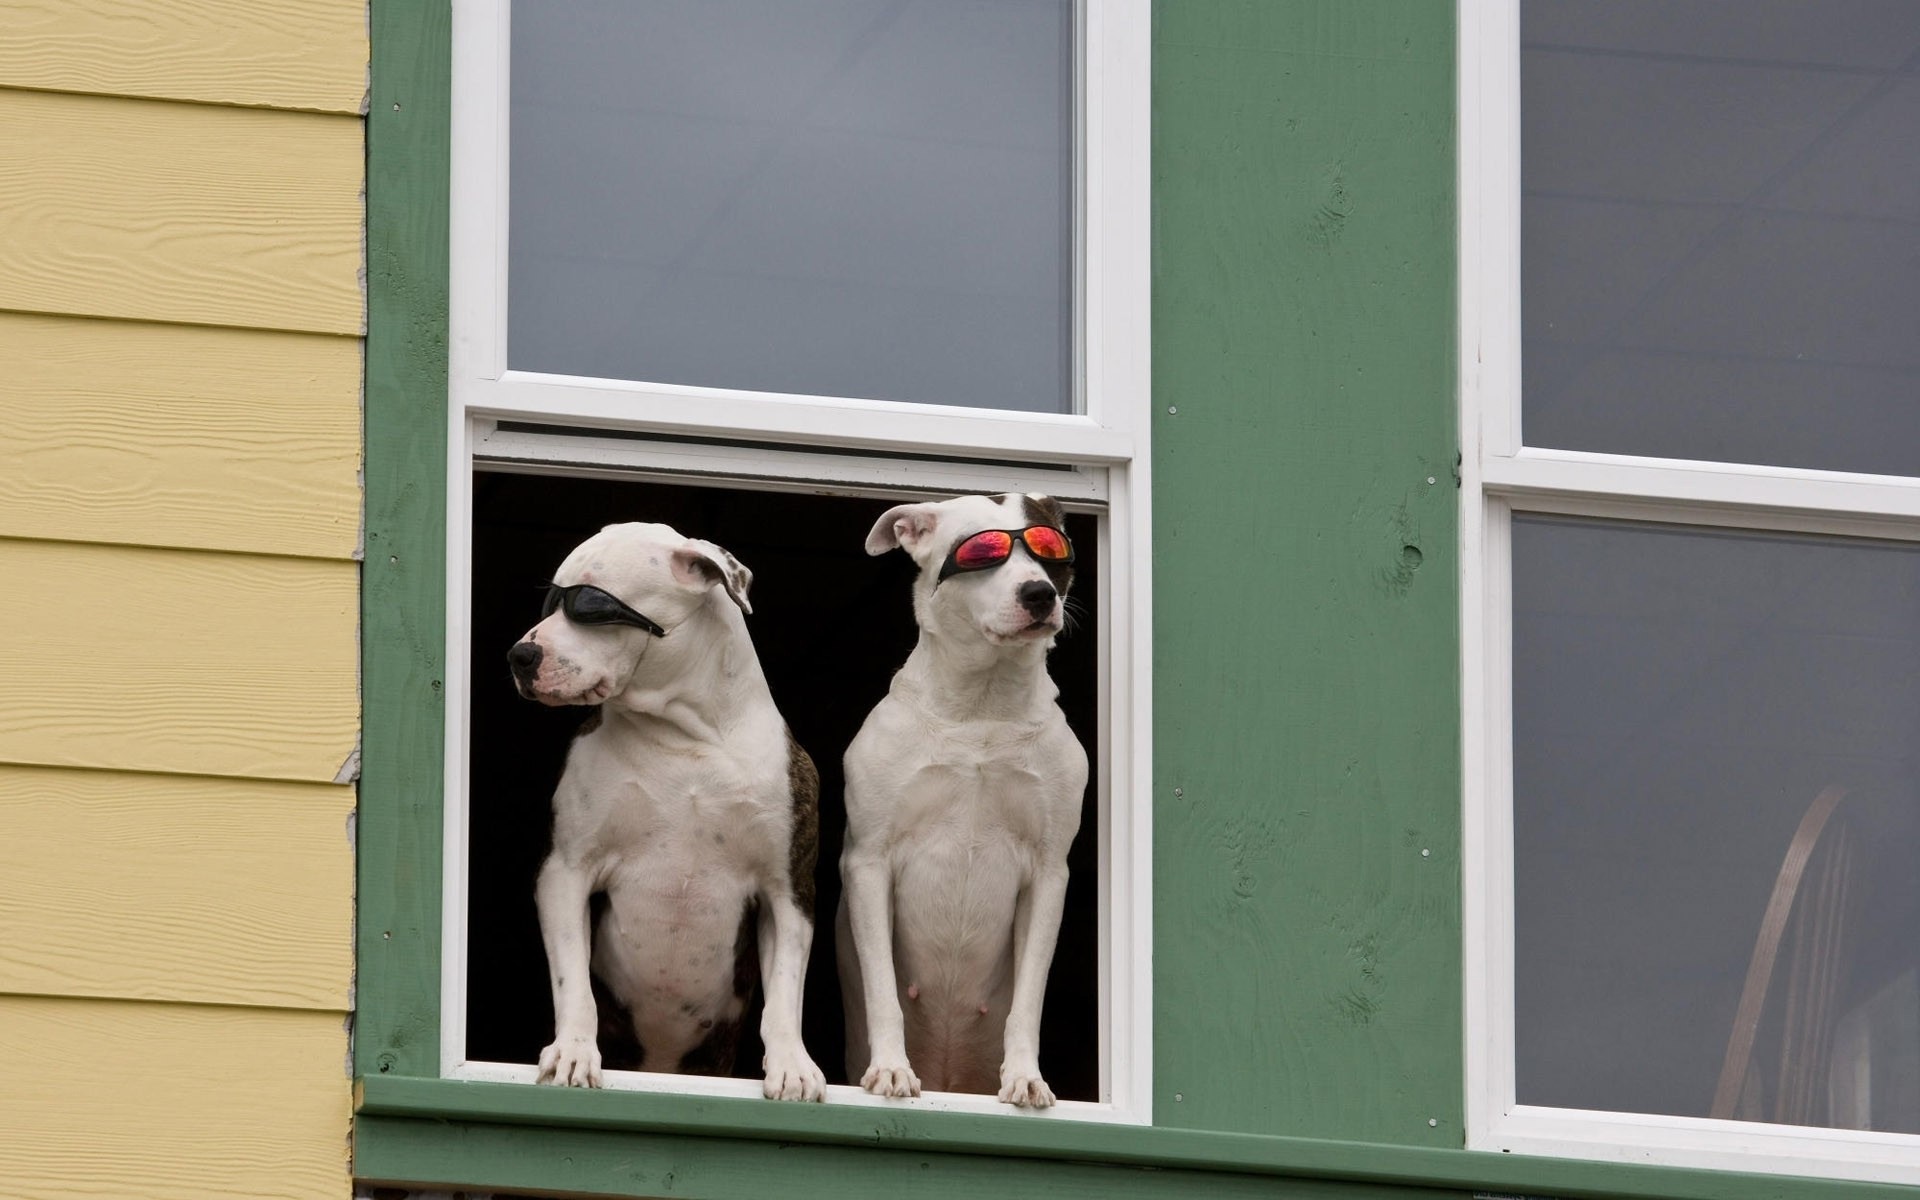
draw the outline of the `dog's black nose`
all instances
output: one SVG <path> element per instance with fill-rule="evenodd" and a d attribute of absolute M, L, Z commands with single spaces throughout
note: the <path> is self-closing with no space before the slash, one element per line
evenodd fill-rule
<path fill-rule="evenodd" d="M 1034 580 L 1022 584 L 1016 593 L 1020 604 L 1038 620 L 1050 614 L 1057 594 L 1055 589 L 1049 582 Z"/>
<path fill-rule="evenodd" d="M 523 641 L 515 644 L 509 651 L 507 657 L 511 670 L 517 679 L 528 680 L 536 673 L 544 655 L 543 649 L 537 642 Z"/>

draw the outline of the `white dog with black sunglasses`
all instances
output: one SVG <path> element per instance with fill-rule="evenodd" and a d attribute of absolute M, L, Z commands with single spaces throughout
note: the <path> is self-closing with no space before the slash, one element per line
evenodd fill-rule
<path fill-rule="evenodd" d="M 845 754 L 847 820 L 837 951 L 847 1013 L 848 1075 L 874 1094 L 904 1098 L 929 1090 L 993 1093 L 1016 1106 L 1046 1107 L 1055 1102 L 1039 1066 L 1039 1030 L 1046 980 L 1061 920 L 1068 878 L 1067 853 L 1080 821 L 1089 760 L 1060 711 L 1044 659 L 1061 627 L 1074 558 L 1058 503 L 1046 496 L 1009 494 L 895 506 L 880 517 L 865 541 L 870 555 L 903 548 L 920 567 L 912 595 L 919 642 Z"/>
<path fill-rule="evenodd" d="M 602 1084 L 597 1011 L 589 970 L 627 1010 L 642 1051 L 641 1070 L 727 1074 L 756 962 L 763 984 L 764 1094 L 771 1098 L 819 1100 L 825 1080 L 801 1042 L 802 985 L 812 937 L 813 872 L 817 845 L 817 774 L 778 713 L 745 626 L 751 573 L 720 546 L 683 536 L 664 524 L 611 524 L 570 553 L 556 573 L 542 618 L 507 655 L 520 694 L 548 705 L 600 705 L 572 744 L 553 801 L 552 849 L 539 874 L 536 897 L 553 994 L 556 1036 L 539 1057 L 540 1081 L 582 1087 Z M 595 930 L 588 903 L 595 892 L 609 902 Z"/>

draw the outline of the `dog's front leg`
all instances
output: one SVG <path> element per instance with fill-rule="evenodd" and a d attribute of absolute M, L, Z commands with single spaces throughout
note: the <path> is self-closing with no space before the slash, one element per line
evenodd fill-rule
<path fill-rule="evenodd" d="M 812 921 L 801 912 L 791 896 L 763 897 L 758 936 L 763 986 L 762 1042 L 765 1048 L 763 1094 L 770 1099 L 820 1101 L 824 1094 L 824 1075 L 806 1051 L 801 1034 L 803 983 L 812 940 Z"/>
<path fill-rule="evenodd" d="M 883 857 L 867 855 L 850 846 L 843 859 L 843 878 L 854 945 L 859 964 L 869 1039 L 869 1063 L 859 1083 L 872 1094 L 895 1097 L 918 1096 L 921 1083 L 911 1068 L 905 1051 L 903 1014 L 897 991 L 892 952 L 891 909 L 891 869 Z"/>
<path fill-rule="evenodd" d="M 569 1086 L 602 1087 L 601 1056 L 597 1046 L 597 1012 L 590 981 L 590 926 L 589 901 L 592 883 L 583 867 L 567 863 L 555 852 L 544 861 L 536 886 L 536 903 L 549 964 L 555 1019 L 555 1040 L 540 1052 L 538 1082 Z"/>
<path fill-rule="evenodd" d="M 1049 1107 L 1056 1101 L 1053 1093 L 1042 1077 L 1038 1061 L 1038 1040 L 1047 977 L 1061 922 L 1068 879 L 1065 863 L 1043 866 L 1023 894 L 1015 914 L 1014 940 L 1015 964 L 1013 993 L 1004 1035 L 999 1099 L 1021 1107 Z"/>

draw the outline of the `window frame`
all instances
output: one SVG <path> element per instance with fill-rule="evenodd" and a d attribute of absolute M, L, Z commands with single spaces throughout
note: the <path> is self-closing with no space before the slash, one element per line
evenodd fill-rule
<path fill-rule="evenodd" d="M 1521 429 L 1521 54 L 1518 0 L 1458 0 L 1459 390 L 1461 439 L 1461 597 L 1463 829 L 1463 941 L 1467 1149 L 1906 1184 L 1920 1182 L 1920 1135 L 1521 1105 L 1516 1101 L 1512 735 L 1511 516 L 1516 512 L 1566 515 L 1701 528 L 1732 528 L 1920 542 L 1920 478 L 1538 448 L 1525 445 Z"/>
<path fill-rule="evenodd" d="M 445 705 L 436 1076 L 450 1080 L 531 1083 L 533 1067 L 466 1061 L 466 798 L 472 474 L 476 467 L 906 498 L 978 490 L 1049 490 L 1072 510 L 1101 512 L 1100 710 L 1103 761 L 1096 764 L 1098 822 L 1079 836 L 1099 838 L 1101 1100 L 1062 1102 L 1047 1112 L 1016 1111 L 992 1098 L 932 1093 L 905 1102 L 872 1097 L 856 1086 L 830 1086 L 829 1104 L 1146 1125 L 1152 1122 L 1151 547 L 1149 420 L 1149 0 L 1075 0 L 1075 414 L 1034 413 L 589 378 L 510 370 L 506 358 L 510 0 L 456 0 L 452 6 L 445 580 Z M 759 1099 L 759 1081 L 608 1072 L 612 1090 Z M 892 482 L 901 455 L 915 456 L 912 484 Z M 671 436 L 675 443 L 594 436 L 594 432 Z M 875 451 L 888 458 L 860 458 L 845 451 Z"/>

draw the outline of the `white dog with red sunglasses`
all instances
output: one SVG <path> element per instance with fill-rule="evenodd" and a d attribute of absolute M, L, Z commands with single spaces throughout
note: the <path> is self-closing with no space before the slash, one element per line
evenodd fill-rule
<path fill-rule="evenodd" d="M 913 594 L 919 642 L 845 754 L 847 833 L 841 864 L 844 892 L 838 915 L 837 954 L 847 1012 L 848 1075 L 874 1094 L 904 1098 L 922 1090 L 989 1092 L 1016 1106 L 1050 1107 L 1055 1096 L 1040 1072 L 1038 1045 L 1042 1004 L 1068 883 L 1067 852 L 1079 826 L 1088 758 L 1064 720 L 1044 659 L 1063 623 L 1063 602 L 1072 578 L 1072 555 L 1057 502 L 1042 495 L 1009 495 L 897 506 L 881 516 L 865 542 L 870 555 L 903 548 L 920 567 Z"/>
<path fill-rule="evenodd" d="M 539 1062 L 540 1081 L 577 1086 L 602 1085 L 597 1014 L 588 968 L 628 1010 L 646 1071 L 728 1073 L 757 954 L 763 988 L 764 1094 L 769 1098 L 820 1100 L 825 1079 L 801 1043 L 802 986 L 812 938 L 813 871 L 817 846 L 817 774 L 776 709 L 744 622 L 751 573 L 725 550 L 658 524 L 611 524 L 570 553 L 556 573 L 544 616 L 507 655 L 520 694 L 543 703 L 601 705 L 572 745 L 553 802 L 553 847 L 539 874 L 535 897 L 550 968 L 556 1029 Z M 589 900 L 598 891 L 609 901 L 596 929 L 591 929 Z"/>

